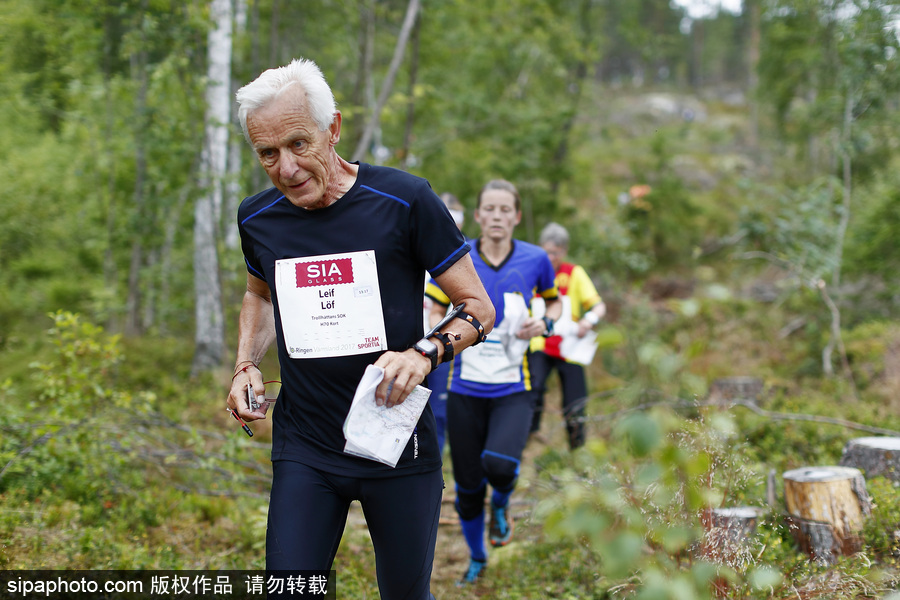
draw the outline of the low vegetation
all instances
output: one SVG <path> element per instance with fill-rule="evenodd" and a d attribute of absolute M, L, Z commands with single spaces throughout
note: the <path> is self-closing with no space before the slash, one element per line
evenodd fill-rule
<path fill-rule="evenodd" d="M 532 440 L 514 512 L 518 517 L 517 543 L 492 553 L 489 575 L 472 590 L 459 590 L 455 585 L 466 555 L 450 504 L 446 504 L 435 572 L 435 590 L 441 598 L 467 598 L 471 592 L 490 598 L 696 598 L 881 597 L 896 585 L 900 522 L 900 491 L 881 477 L 868 481 L 875 508 L 865 527 L 863 551 L 831 567 L 819 566 L 800 551 L 784 521 L 778 476 L 774 506 L 767 503 L 767 476 L 800 466 L 837 464 L 843 446 L 866 426 L 900 431 L 890 357 L 881 350 L 895 341 L 896 329 L 888 324 L 846 334 L 860 399 L 850 401 L 849 384 L 837 378 L 798 377 L 797 362 L 778 358 L 802 343 L 792 335 L 772 344 L 780 320 L 760 325 L 758 312 L 786 309 L 697 296 L 697 307 L 685 310 L 685 300 L 623 306 L 616 323 L 609 323 L 601 338 L 607 340 L 591 372 L 593 392 L 589 409 L 590 443 L 574 454 L 565 450 L 559 415 L 551 413 L 541 441 Z M 149 340 L 128 344 L 75 314 L 54 313 L 45 335 L 30 342 L 33 355 L 47 357 L 6 376 L 1 388 L 7 410 L 0 449 L 0 561 L 4 569 L 227 569 L 262 568 L 268 467 L 264 428 L 251 440 L 242 435 L 219 408 L 223 392 L 221 380 L 191 381 L 186 374 L 188 351 L 171 341 Z M 768 509 L 753 539 L 729 560 L 709 561 L 701 516 L 708 507 L 756 505 Z M 353 509 L 337 563 L 341 598 L 370 597 L 376 593 L 371 547 L 358 509 Z M 762 374 L 767 383 L 757 401 L 760 411 L 706 402 L 705 381 L 724 372 Z M 841 418 L 848 426 L 791 417 L 800 415 Z M 757 356 L 752 345 L 768 338 L 772 346 L 766 356 Z M 630 319 L 639 317 L 646 327 L 621 330 Z M 732 333 L 736 327 L 752 333 L 759 341 Z M 645 322 L 652 313 L 660 322 Z"/>

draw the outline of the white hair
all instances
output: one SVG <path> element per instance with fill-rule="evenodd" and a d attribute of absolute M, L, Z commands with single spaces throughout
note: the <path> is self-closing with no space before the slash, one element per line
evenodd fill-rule
<path fill-rule="evenodd" d="M 292 86 L 298 85 L 305 91 L 310 113 L 320 130 L 324 131 L 332 124 L 337 109 L 333 94 L 320 69 L 313 61 L 306 59 L 293 59 L 290 64 L 280 67 L 266 70 L 254 80 L 239 89 L 236 93 L 236 100 L 239 106 L 238 116 L 244 136 L 250 141 L 247 129 L 247 120 L 250 113 L 275 99 Z"/>
<path fill-rule="evenodd" d="M 567 249 L 569 246 L 569 235 L 565 227 L 555 222 L 551 222 L 546 225 L 542 231 L 539 238 L 539 244 L 542 245 L 548 242 L 552 243 L 558 247 Z"/>

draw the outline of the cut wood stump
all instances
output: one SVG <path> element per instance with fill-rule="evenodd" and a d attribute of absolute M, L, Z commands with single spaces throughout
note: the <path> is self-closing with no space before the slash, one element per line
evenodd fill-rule
<path fill-rule="evenodd" d="M 761 378 L 746 376 L 736 376 L 730 377 L 718 378 L 712 381 L 707 400 L 724 406 L 736 400 L 746 401 L 756 404 L 763 390 L 763 381 Z"/>
<path fill-rule="evenodd" d="M 749 555 L 759 520 L 766 514 L 767 510 L 759 507 L 745 506 L 736 507 L 711 509 L 705 512 L 703 518 L 703 524 L 706 531 L 702 547 L 703 555 L 711 561 L 735 567 L 750 559 Z"/>
<path fill-rule="evenodd" d="M 814 560 L 832 565 L 838 556 L 856 553 L 862 548 L 861 532 L 865 518 L 871 511 L 871 502 L 866 490 L 865 479 L 859 469 L 843 466 L 825 466 L 796 469 L 783 473 L 785 502 L 787 506 L 789 524 L 800 546 Z"/>
<path fill-rule="evenodd" d="M 900 482 L 900 437 L 878 436 L 880 437 L 864 437 L 851 440 L 844 447 L 840 465 L 857 468 L 863 472 L 866 478 L 882 476 L 896 482 Z"/>

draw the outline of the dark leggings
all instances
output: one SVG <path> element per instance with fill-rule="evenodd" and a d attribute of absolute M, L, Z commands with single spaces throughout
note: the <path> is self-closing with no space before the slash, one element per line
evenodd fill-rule
<path fill-rule="evenodd" d="M 490 484 L 496 491 L 507 492 L 514 488 L 519 472 L 521 456 L 527 441 L 533 409 L 533 396 L 529 391 L 496 398 L 486 398 L 463 395 L 450 392 L 448 397 L 447 414 L 448 436 L 454 476 L 457 487 L 457 510 L 462 520 L 470 520 L 478 516 L 483 511 L 486 494 L 486 484 Z"/>
<path fill-rule="evenodd" d="M 273 478 L 266 539 L 266 570 L 330 570 L 341 540 L 351 501 L 358 500 L 363 510 L 375 551 L 377 577 L 381 598 L 385 600 L 419 600 L 431 598 L 430 585 L 443 485 L 442 471 L 393 477 L 362 479 L 325 473 L 297 462 L 281 460 L 273 462 Z"/>
<path fill-rule="evenodd" d="M 563 359 L 550 356 L 543 352 L 533 352 L 528 355 L 528 364 L 530 369 L 532 386 L 535 396 L 535 406 L 531 429 L 532 433 L 539 430 L 544 404 L 547 377 L 554 368 L 557 372 L 562 386 L 562 409 L 568 434 L 569 445 L 572 450 L 585 444 L 584 422 L 585 406 L 587 399 L 587 385 L 584 367 L 580 364 L 567 362 Z"/>

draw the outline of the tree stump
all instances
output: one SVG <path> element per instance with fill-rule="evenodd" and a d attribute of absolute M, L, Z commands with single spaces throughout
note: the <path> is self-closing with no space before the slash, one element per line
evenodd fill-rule
<path fill-rule="evenodd" d="M 884 476 L 893 481 L 900 482 L 900 437 L 884 437 L 866 437 L 850 440 L 844 447 L 840 465 L 858 468 L 864 473 L 866 478 Z"/>
<path fill-rule="evenodd" d="M 716 403 L 725 407 L 729 402 L 736 400 L 742 400 L 751 402 L 756 404 L 763 389 L 763 381 L 761 378 L 745 376 L 730 377 L 718 378 L 712 381 L 708 396 L 708 401 Z"/>
<path fill-rule="evenodd" d="M 703 524 L 706 531 L 704 537 L 702 550 L 705 557 L 714 562 L 734 567 L 739 566 L 750 559 L 751 545 L 759 519 L 766 514 L 767 510 L 759 507 L 745 506 L 736 507 L 709 509 L 704 515 Z"/>
<path fill-rule="evenodd" d="M 863 475 L 858 469 L 844 466 L 827 466 L 796 469 L 783 473 L 785 501 L 789 515 L 788 522 L 801 548 L 815 560 L 832 565 L 838 556 L 856 553 L 862 548 L 861 532 L 865 516 L 871 513 L 871 503 L 867 492 Z"/>

